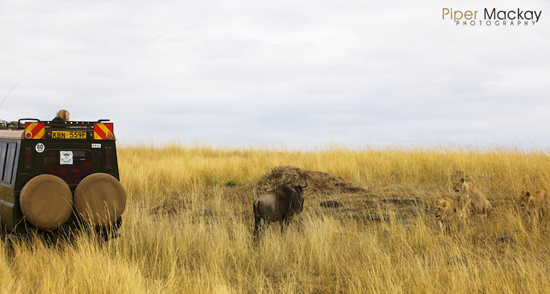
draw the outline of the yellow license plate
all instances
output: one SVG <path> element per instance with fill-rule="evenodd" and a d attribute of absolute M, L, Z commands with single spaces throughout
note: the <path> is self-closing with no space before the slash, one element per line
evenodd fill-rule
<path fill-rule="evenodd" d="M 52 131 L 52 138 L 55 139 L 86 139 L 86 132 L 84 131 Z"/>

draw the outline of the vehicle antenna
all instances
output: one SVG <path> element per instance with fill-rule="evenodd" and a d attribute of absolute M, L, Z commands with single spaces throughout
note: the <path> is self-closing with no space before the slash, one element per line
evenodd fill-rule
<path fill-rule="evenodd" d="M 12 88 L 0 104 L 0 108 L 2 105 L 6 100 L 10 94 L 17 85 L 19 82 L 19 80 Z"/>

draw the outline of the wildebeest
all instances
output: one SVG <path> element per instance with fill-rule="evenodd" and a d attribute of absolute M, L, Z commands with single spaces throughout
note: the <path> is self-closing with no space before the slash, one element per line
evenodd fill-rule
<path fill-rule="evenodd" d="M 253 208 L 255 221 L 254 234 L 255 238 L 257 238 L 262 228 L 261 221 L 263 218 L 264 222 L 264 227 L 268 226 L 270 222 L 281 222 L 281 232 L 286 224 L 287 225 L 293 216 L 302 212 L 303 210 L 303 188 L 307 188 L 307 179 L 304 185 L 287 185 L 286 182 L 275 189 L 267 192 L 259 196 L 253 203 Z"/>

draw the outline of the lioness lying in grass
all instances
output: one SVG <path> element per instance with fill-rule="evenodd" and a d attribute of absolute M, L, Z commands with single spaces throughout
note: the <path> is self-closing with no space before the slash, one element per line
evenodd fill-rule
<path fill-rule="evenodd" d="M 522 191 L 520 196 L 518 200 L 518 203 L 521 209 L 525 211 L 530 215 L 540 220 L 544 219 L 548 214 L 548 205 L 547 201 L 548 201 L 546 192 L 543 190 L 538 190 L 532 194 L 528 191 Z"/>

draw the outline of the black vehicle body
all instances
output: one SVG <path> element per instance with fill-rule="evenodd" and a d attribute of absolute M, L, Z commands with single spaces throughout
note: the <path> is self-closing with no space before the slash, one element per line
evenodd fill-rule
<path fill-rule="evenodd" d="M 52 229 L 45 229 L 32 223 L 22 209 L 21 194 L 23 189 L 33 178 L 46 174 L 55 176 L 63 180 L 69 188 L 73 198 L 78 186 L 86 177 L 98 173 L 112 175 L 120 187 L 115 137 L 113 131 L 113 124 L 106 120 L 100 120 L 96 122 L 84 122 L 78 121 L 58 122 L 42 121 L 35 119 L 21 119 L 16 126 L 0 128 L 0 228 L 12 234 L 24 234 L 30 231 L 63 234 L 79 228 L 92 226 L 101 231 L 108 231 L 114 235 L 121 224 L 122 217 L 118 215 L 116 220 L 106 223 L 96 224 L 85 221 L 82 214 L 71 204 L 72 213 L 68 216 L 68 220 Z M 49 209 L 47 203 L 43 209 Z M 126 200 L 124 192 L 124 205 Z"/>

